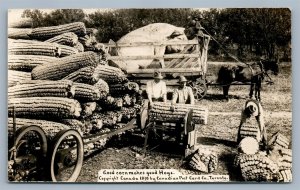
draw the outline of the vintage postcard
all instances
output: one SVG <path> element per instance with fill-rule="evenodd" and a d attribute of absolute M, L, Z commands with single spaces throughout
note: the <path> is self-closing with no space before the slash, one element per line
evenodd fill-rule
<path fill-rule="evenodd" d="M 8 9 L 8 177 L 8 182 L 147 183 L 225 183 L 265 182 L 280 183 L 292 182 L 292 71 L 291 48 L 291 10 L 287 8 L 236 8 L 117 9 Z"/>

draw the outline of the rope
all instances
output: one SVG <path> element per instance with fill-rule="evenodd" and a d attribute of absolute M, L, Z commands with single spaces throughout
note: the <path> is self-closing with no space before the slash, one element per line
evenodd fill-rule
<path fill-rule="evenodd" d="M 213 37 L 207 30 L 203 28 L 204 31 L 218 44 L 222 50 L 226 52 L 229 56 L 235 60 L 240 63 L 247 64 L 245 65 L 249 66 L 249 64 L 241 61 L 236 57 L 227 51 L 224 46 Z"/>
<path fill-rule="evenodd" d="M 219 45 L 222 50 L 226 52 L 229 56 L 235 60 L 240 63 L 242 63 L 248 66 L 250 69 L 253 76 L 251 77 L 253 77 L 257 75 L 258 75 L 260 74 L 253 75 L 253 70 L 251 66 L 252 65 L 241 61 L 236 57 L 227 51 L 223 45 L 219 42 L 204 28 L 202 29 Z M 267 83 L 272 84 L 274 83 L 270 76 L 269 76 L 267 72 L 266 73 L 263 67 L 262 70 L 262 74 L 268 77 L 270 81 L 267 81 Z M 261 61 L 260 63 L 262 64 Z"/>

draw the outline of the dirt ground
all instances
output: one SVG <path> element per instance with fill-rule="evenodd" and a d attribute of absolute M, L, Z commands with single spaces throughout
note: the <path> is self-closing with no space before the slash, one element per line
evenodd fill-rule
<path fill-rule="evenodd" d="M 184 174 L 203 174 L 188 168 L 185 161 L 181 155 L 182 148 L 170 140 L 163 143 L 157 148 L 152 151 L 147 151 L 146 156 L 142 156 L 142 149 L 144 141 L 144 134 L 139 131 L 134 133 L 129 132 L 117 138 L 111 139 L 106 146 L 106 148 L 97 152 L 85 158 L 81 173 L 77 181 L 80 182 L 97 182 L 97 170 L 104 169 L 177 169 Z M 234 157 L 236 153 L 236 140 L 238 127 L 240 120 L 240 111 L 247 98 L 249 91 L 249 86 L 233 86 L 230 90 L 230 99 L 228 102 L 221 99 L 221 89 L 218 87 L 208 87 L 208 94 L 206 98 L 197 103 L 202 106 L 207 106 L 209 110 L 208 124 L 199 126 L 197 130 L 197 142 L 201 148 L 207 148 L 216 152 L 219 159 L 219 167 L 211 174 L 228 174 L 231 181 L 241 181 L 240 176 L 232 165 Z M 271 86 L 263 84 L 262 97 L 262 105 L 265 111 L 265 121 L 268 137 L 278 131 L 291 140 L 292 132 L 292 90 L 291 63 L 282 63 L 279 76 L 273 77 L 275 84 Z M 219 66 L 218 64 L 209 64 L 209 76 L 213 81 Z"/>

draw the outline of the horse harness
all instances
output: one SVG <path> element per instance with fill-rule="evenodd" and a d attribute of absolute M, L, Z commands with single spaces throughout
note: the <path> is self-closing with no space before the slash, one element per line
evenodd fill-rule
<path fill-rule="evenodd" d="M 247 64 L 245 63 L 249 68 L 251 72 L 251 78 L 252 78 L 259 75 L 266 76 L 270 79 L 269 80 L 268 83 L 272 84 L 274 83 L 272 79 L 265 70 L 264 67 L 264 66 L 261 60 L 258 62 L 261 72 L 259 73 L 255 73 L 254 75 L 254 70 L 251 65 L 254 65 L 252 64 Z"/>

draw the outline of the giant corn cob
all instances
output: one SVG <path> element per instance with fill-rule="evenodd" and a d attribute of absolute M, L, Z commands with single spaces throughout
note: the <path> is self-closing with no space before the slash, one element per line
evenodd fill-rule
<path fill-rule="evenodd" d="M 28 28 L 23 29 L 19 28 L 8 28 L 8 38 L 13 39 L 30 39 L 30 37 L 29 36 L 32 31 L 32 29 Z"/>
<path fill-rule="evenodd" d="M 122 120 L 120 120 L 124 123 L 128 123 L 132 118 L 136 117 L 137 111 L 138 113 L 138 108 L 136 107 L 132 107 L 126 108 L 128 107 L 123 107 L 121 108 Z"/>
<path fill-rule="evenodd" d="M 12 20 L 10 19 L 12 18 L 9 18 L 8 23 L 8 27 L 11 28 L 31 28 L 33 25 L 33 20 L 30 18 L 20 18 Z"/>
<path fill-rule="evenodd" d="M 261 135 L 257 122 L 256 124 L 256 120 L 255 123 L 250 123 L 252 124 L 246 123 L 244 123 L 242 127 L 241 125 L 240 134 L 240 139 L 247 137 L 251 137 L 255 138 L 259 143 L 261 139 Z"/>
<path fill-rule="evenodd" d="M 49 118 L 53 119 L 72 118 L 80 116 L 81 108 L 80 104 L 77 100 L 65 98 L 57 97 L 31 97 L 27 98 L 14 98 L 8 100 L 8 115 L 11 116 L 13 115 L 13 107 L 15 107 L 15 112 L 17 117 L 36 118 L 45 118 L 49 119 Z"/>
<path fill-rule="evenodd" d="M 72 47 L 64 45 L 59 45 L 59 46 L 61 50 L 61 57 L 64 57 L 79 53 L 78 49 L 77 49 L 74 47 Z"/>
<path fill-rule="evenodd" d="M 280 182 L 292 182 L 292 171 L 291 169 L 288 169 L 284 170 L 280 170 L 278 173 L 278 177 Z"/>
<path fill-rule="evenodd" d="M 275 162 L 276 162 L 279 168 L 279 170 L 284 170 L 293 168 L 292 167 L 292 150 L 290 149 L 279 148 L 279 149 L 276 148 L 272 150 L 268 156 L 271 159 Z"/>
<path fill-rule="evenodd" d="M 98 65 L 95 69 L 94 73 L 95 77 L 95 78 L 99 78 L 104 80 L 105 81 L 109 84 L 114 84 L 118 83 L 127 82 L 127 79 L 125 74 L 118 68 L 113 67 L 105 65 Z"/>
<path fill-rule="evenodd" d="M 109 87 L 107 83 L 103 80 L 102 79 L 98 79 L 97 83 L 94 84 L 95 87 L 99 89 L 101 96 L 102 97 L 106 97 L 108 95 L 109 91 Z"/>
<path fill-rule="evenodd" d="M 73 32 L 74 33 L 78 36 L 83 36 L 87 33 L 86 32 L 85 24 L 81 22 L 75 22 L 73 23 L 55 26 L 45 27 L 34 28 L 31 34 L 30 35 L 31 38 L 36 39 L 42 40 L 46 40 L 61 34 L 69 32 Z"/>
<path fill-rule="evenodd" d="M 102 120 L 102 123 L 104 127 L 107 127 L 115 125 L 117 122 L 121 122 L 122 120 L 122 113 L 120 112 L 112 111 L 108 111 L 106 112 L 98 113 L 94 112 L 91 118 L 94 119 L 92 120 L 98 119 Z"/>
<path fill-rule="evenodd" d="M 90 52 L 84 52 L 62 58 L 55 62 L 55 63 L 38 66 L 32 70 L 32 78 L 36 80 L 46 80 L 44 79 L 51 80 L 57 80 L 61 79 L 78 70 L 84 67 L 91 66 L 95 67 L 98 64 L 99 58 L 96 53 Z"/>
<path fill-rule="evenodd" d="M 175 110 L 173 111 L 170 110 L 171 104 L 169 103 L 159 102 L 155 102 L 152 108 L 149 113 L 149 118 L 152 122 L 157 120 L 167 122 L 182 122 L 185 116 L 189 109 L 193 109 L 193 122 L 196 124 L 207 124 L 208 113 L 208 109 L 205 107 L 201 107 L 198 105 L 178 104 L 175 105 Z"/>
<path fill-rule="evenodd" d="M 59 57 L 61 54 L 61 50 L 58 44 L 54 43 L 43 42 L 28 40 L 9 40 L 8 43 L 8 54 L 15 55 L 39 55 L 48 56 Z"/>
<path fill-rule="evenodd" d="M 121 98 L 117 98 L 109 96 L 107 96 L 106 99 L 102 99 L 99 104 L 100 104 L 103 109 L 106 110 L 120 110 L 122 108 L 123 104 L 123 99 Z"/>
<path fill-rule="evenodd" d="M 194 169 L 202 172 L 209 173 L 213 172 L 218 166 L 218 158 L 216 154 L 209 150 L 205 149 L 198 149 L 192 157 L 189 163 L 190 167 Z"/>
<path fill-rule="evenodd" d="M 101 97 L 101 99 L 106 98 L 99 95 L 101 95 L 99 89 L 97 87 L 90 85 L 82 83 L 74 83 L 75 90 L 75 94 L 74 98 L 85 102 L 92 101 L 96 101 L 100 99 Z"/>
<path fill-rule="evenodd" d="M 94 77 L 93 73 L 94 71 L 94 67 L 84 67 L 74 72 L 63 78 L 63 79 L 68 80 L 70 80 L 74 82 L 90 84 L 92 85 L 96 83 L 99 80 L 95 78 Z"/>
<path fill-rule="evenodd" d="M 98 43 L 98 42 L 95 36 L 90 35 L 87 35 L 79 37 L 79 42 L 82 43 L 85 49 L 86 52 L 88 50 L 85 48 L 91 47 Z"/>
<path fill-rule="evenodd" d="M 138 93 L 139 89 L 139 85 L 137 83 L 133 82 L 126 82 L 128 83 L 118 84 L 110 84 L 109 87 L 110 94 L 114 96 L 116 95 L 125 94 L 131 94 Z"/>
<path fill-rule="evenodd" d="M 32 55 L 8 55 L 8 69 L 21 71 L 30 72 L 32 71 L 32 69 L 39 65 L 45 64 L 54 63 L 58 58 L 46 56 Z"/>
<path fill-rule="evenodd" d="M 81 121 L 74 119 L 63 119 L 58 121 L 68 126 L 73 129 L 80 129 L 81 132 L 84 133 L 85 127 L 85 126 Z"/>
<path fill-rule="evenodd" d="M 100 43 L 96 43 L 91 45 L 85 46 L 84 50 L 85 48 L 85 51 L 89 51 L 100 52 L 104 53 L 105 52 L 105 48 L 104 44 Z"/>
<path fill-rule="evenodd" d="M 67 125 L 60 123 L 51 121 L 34 119 L 16 118 L 16 125 L 17 129 L 18 129 L 25 126 L 29 126 L 33 125 L 41 127 L 44 131 L 47 137 L 54 137 L 56 133 L 57 133 L 62 130 L 71 128 L 76 130 L 81 133 L 81 128 L 78 126 L 73 126 L 71 127 Z M 11 136 L 13 135 L 13 118 L 8 118 L 8 135 Z"/>
<path fill-rule="evenodd" d="M 135 105 L 136 101 L 136 97 L 134 96 L 128 95 L 130 94 L 126 94 L 122 96 L 123 104 L 124 107 L 130 107 Z"/>
<path fill-rule="evenodd" d="M 84 124 L 82 130 L 84 133 L 85 134 L 92 134 L 96 132 L 97 133 L 102 128 L 103 124 L 101 119 L 93 119 L 89 120 L 87 117 L 84 121 Z"/>
<path fill-rule="evenodd" d="M 27 72 L 23 72 L 19 71 L 8 70 L 8 87 L 9 87 L 13 86 L 17 84 L 21 81 L 26 81 L 31 80 L 31 74 Z"/>
<path fill-rule="evenodd" d="M 77 52 L 84 52 L 84 45 L 83 47 L 82 43 L 78 42 L 74 47 L 75 48 L 79 51 Z"/>
<path fill-rule="evenodd" d="M 239 152 L 247 154 L 256 154 L 259 150 L 259 144 L 258 142 L 255 138 L 251 137 L 246 137 L 242 139 L 238 147 Z"/>
<path fill-rule="evenodd" d="M 95 110 L 97 106 L 97 103 L 95 102 L 85 102 L 87 103 L 83 103 L 82 106 L 82 114 L 80 114 L 84 117 L 87 117 L 91 115 L 92 115 L 92 114 Z"/>
<path fill-rule="evenodd" d="M 36 97 L 66 97 L 70 98 L 74 97 L 75 91 L 75 87 L 72 86 L 74 82 L 65 80 L 61 80 L 59 81 L 42 81 L 38 83 L 34 84 L 24 84 L 16 85 L 12 87 L 8 88 L 8 97 L 11 98 L 17 98 Z"/>
<path fill-rule="evenodd" d="M 241 170 L 242 177 L 243 177 L 245 181 L 270 181 L 274 180 L 274 178 L 279 170 L 277 164 L 267 157 L 263 155 L 259 154 L 250 155 L 246 154 L 239 154 L 237 159 L 236 159 L 239 166 Z"/>
<path fill-rule="evenodd" d="M 277 132 L 273 135 L 272 136 L 268 143 L 269 145 L 270 146 L 282 148 L 288 148 L 289 144 L 290 144 L 288 139 L 283 135 L 279 132 Z"/>
<path fill-rule="evenodd" d="M 75 33 L 71 32 L 67 32 L 49 39 L 45 41 L 48 42 L 53 43 L 57 43 L 63 45 L 71 46 L 72 47 L 76 46 L 76 45 L 78 42 L 78 37 Z"/>

